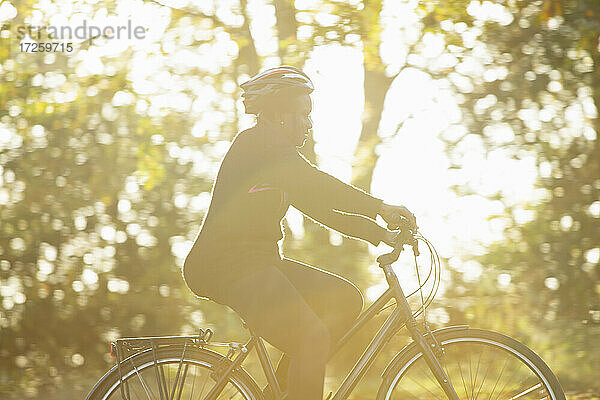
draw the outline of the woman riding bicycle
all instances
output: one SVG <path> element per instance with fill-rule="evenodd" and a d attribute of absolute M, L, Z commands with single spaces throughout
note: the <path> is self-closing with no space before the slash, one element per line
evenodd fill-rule
<path fill-rule="evenodd" d="M 283 237 L 281 222 L 290 205 L 317 221 L 345 235 L 365 240 L 375 245 L 381 242 L 393 244 L 396 234 L 378 225 L 374 220 L 379 213 L 388 224 L 394 216 L 400 214 L 414 225 L 416 219 L 405 207 L 387 205 L 380 200 L 319 170 L 298 153 L 297 148 L 302 147 L 312 127 L 310 116 L 312 105 L 309 95 L 313 90 L 313 83 L 303 72 L 293 67 L 282 66 L 262 72 L 241 85 L 247 113 L 258 115 L 257 124 L 237 135 L 223 160 L 213 189 L 211 203 L 199 233 L 183 267 L 184 280 L 194 293 L 230 307 L 238 313 L 252 330 L 284 353 L 277 367 L 277 379 L 290 400 L 321 400 L 323 396 L 325 365 L 330 356 L 330 349 L 353 323 L 362 310 L 363 300 L 360 292 L 351 282 L 337 275 L 281 256 L 278 243 Z"/>

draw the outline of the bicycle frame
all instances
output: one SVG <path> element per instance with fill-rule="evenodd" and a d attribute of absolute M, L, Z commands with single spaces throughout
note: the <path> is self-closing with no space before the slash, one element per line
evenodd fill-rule
<path fill-rule="evenodd" d="M 348 340 L 370 320 L 381 311 L 392 298 L 396 298 L 396 306 L 363 352 L 334 395 L 331 400 L 346 400 L 374 361 L 386 343 L 405 325 L 414 341 L 421 349 L 428 365 L 438 382 L 450 400 L 460 400 L 448 379 L 430 345 L 424 336 L 419 330 L 415 319 L 395 273 L 390 265 L 380 266 L 384 271 L 389 287 L 385 292 L 360 315 L 355 323 L 339 340 L 331 353 L 333 354 L 346 344 Z M 254 334 L 251 329 L 251 339 L 242 347 L 242 351 L 229 366 L 219 378 L 216 384 L 204 399 L 212 400 L 223 390 L 229 374 L 240 366 L 251 350 L 255 347 L 268 383 L 272 387 L 276 400 L 281 400 L 282 393 L 277 381 L 274 370 L 262 339 Z"/>
<path fill-rule="evenodd" d="M 382 388 L 393 389 L 416 359 L 424 361 L 438 384 L 449 400 L 460 400 L 439 361 L 445 361 L 445 350 L 439 343 L 474 342 L 487 343 L 509 352 L 527 366 L 538 379 L 536 383 L 510 398 L 516 398 L 542 387 L 554 398 L 565 400 L 564 394 L 557 379 L 539 356 L 525 346 L 501 334 L 480 330 L 472 330 L 474 336 L 450 333 L 452 331 L 468 329 L 466 325 L 444 327 L 432 332 L 425 321 L 423 334 L 418 327 L 415 315 L 424 314 L 431 296 L 435 294 L 439 277 L 439 258 L 427 239 L 410 232 L 412 237 L 400 238 L 391 253 L 379 256 L 377 260 L 384 273 L 389 287 L 378 299 L 359 315 L 353 326 L 349 328 L 333 347 L 330 355 L 337 353 L 357 331 L 376 315 L 389 307 L 388 302 L 395 298 L 395 307 L 352 367 L 333 397 L 329 394 L 326 400 L 347 400 L 352 392 L 385 346 L 402 327 L 406 327 L 413 341 L 390 361 L 382 374 L 384 380 Z M 98 398 L 98 391 L 102 394 L 107 392 L 106 383 L 111 384 L 109 395 L 118 383 L 122 398 L 130 400 L 128 378 L 135 372 L 144 391 L 149 398 L 155 397 L 145 379 L 140 376 L 135 360 L 145 363 L 143 369 L 153 364 L 160 400 L 180 400 L 190 364 L 197 360 L 208 360 L 209 376 L 216 382 L 204 399 L 215 400 L 231 381 L 240 391 L 261 398 L 260 389 L 241 366 L 251 350 L 255 348 L 265 376 L 276 400 L 282 400 L 283 396 L 263 340 L 250 329 L 251 337 L 246 343 L 216 343 L 210 341 L 214 331 L 200 329 L 198 335 L 124 338 L 111 343 L 111 355 L 116 356 L 117 363 L 94 387 L 87 398 Z M 398 257 L 404 244 L 410 244 L 416 259 L 418 255 L 417 240 L 423 240 L 428 245 L 432 258 L 432 271 L 436 271 L 433 289 L 425 302 L 422 297 L 422 308 L 415 314 L 411 309 L 397 277 L 391 265 Z M 166 382 L 162 364 L 178 362 L 173 384 Z M 209 346 L 222 346 L 230 348 L 226 355 L 205 348 Z M 194 358 L 186 359 L 187 349 L 204 352 Z M 127 376 L 123 376 L 121 364 L 126 361 L 131 362 Z M 492 389 L 493 394 L 506 362 Z M 424 288 L 419 278 L 419 291 Z M 119 380 L 114 383 L 116 372 Z M 451 363 L 455 357 L 449 357 Z"/>

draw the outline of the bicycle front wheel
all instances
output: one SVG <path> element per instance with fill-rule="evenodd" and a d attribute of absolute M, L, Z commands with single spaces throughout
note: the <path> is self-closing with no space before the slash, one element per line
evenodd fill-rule
<path fill-rule="evenodd" d="M 444 350 L 444 354 L 437 356 L 460 399 L 469 400 L 473 399 L 498 400 L 565 400 L 564 393 L 556 377 L 540 357 L 524 345 L 504 335 L 488 331 L 472 329 L 441 332 L 435 336 Z M 446 395 L 428 367 L 421 350 L 413 344 L 403 351 L 385 375 L 377 400 L 406 399 L 447 399 Z"/>
<path fill-rule="evenodd" d="M 156 355 L 149 350 L 130 357 L 122 362 L 121 367 L 122 381 L 119 377 L 119 372 L 116 366 L 106 373 L 87 396 L 87 400 L 125 400 L 190 399 L 199 400 L 204 398 L 216 383 L 218 365 L 225 361 L 223 355 L 206 349 L 188 348 L 182 361 L 183 346 L 170 346 L 156 350 Z M 216 399 L 251 400 L 262 400 L 261 392 L 256 382 L 241 368 L 232 373 L 226 385 Z"/>

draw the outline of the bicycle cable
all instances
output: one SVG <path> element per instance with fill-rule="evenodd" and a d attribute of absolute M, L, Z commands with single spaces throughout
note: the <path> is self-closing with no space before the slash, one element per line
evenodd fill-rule
<path fill-rule="evenodd" d="M 413 313 L 413 317 L 417 318 L 431 305 L 438 291 L 441 278 L 441 264 L 438 252 L 437 251 L 430 241 L 424 237 L 420 232 L 414 237 L 424 243 L 425 243 L 430 254 L 430 268 L 426 279 L 421 283 L 417 260 L 415 255 L 415 265 L 417 270 L 418 286 L 415 290 L 406 296 L 406 298 L 410 298 L 418 292 L 420 292 L 421 300 L 421 308 Z M 431 290 L 426 297 L 425 300 L 423 296 L 423 290 L 425 286 L 429 281 L 433 274 L 433 279 L 434 279 Z M 395 301 L 379 310 L 378 314 L 383 311 L 397 304 Z"/>
<path fill-rule="evenodd" d="M 419 287 L 419 290 L 421 302 L 421 309 L 423 316 L 425 324 L 426 326 L 427 324 L 427 319 L 426 310 L 424 304 L 423 290 L 423 286 L 421 283 L 419 268 L 416 254 L 414 254 L 415 266 L 416 274 Z"/>
<path fill-rule="evenodd" d="M 437 253 L 431 243 L 421 235 L 419 238 L 422 241 L 427 245 L 430 252 L 430 264 L 431 266 L 430 271 L 433 272 L 434 280 L 431 290 L 428 294 L 426 298 L 422 303 L 422 308 L 412 314 L 416 318 L 423 314 L 426 309 L 430 306 L 433 301 L 438 289 L 441 276 L 441 265 L 437 256 Z M 426 281 L 421 284 L 417 290 L 422 291 L 426 283 Z"/>
<path fill-rule="evenodd" d="M 423 241 L 427 246 L 430 253 L 430 260 L 432 268 L 435 272 L 434 277 L 434 283 L 430 292 L 427 297 L 427 300 L 425 300 L 425 308 L 429 307 L 437 294 L 441 280 L 441 263 L 439 255 L 437 251 L 430 241 L 420 234 L 419 239 Z"/>

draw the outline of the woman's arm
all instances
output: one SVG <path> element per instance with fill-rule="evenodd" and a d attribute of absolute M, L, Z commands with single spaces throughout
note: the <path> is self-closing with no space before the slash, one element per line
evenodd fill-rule
<path fill-rule="evenodd" d="M 396 217 L 400 215 L 416 226 L 416 221 L 408 209 L 402 206 L 391 206 L 361 190 L 338 179 L 318 169 L 294 150 L 281 155 L 275 164 L 272 173 L 273 183 L 286 192 L 290 201 L 294 206 L 305 214 L 319 222 L 345 235 L 366 240 L 375 245 L 382 241 L 388 244 L 393 243 L 394 233 L 379 226 L 374 220 L 379 213 L 388 224 L 388 228 L 393 229 Z"/>
<path fill-rule="evenodd" d="M 386 229 L 380 226 L 373 220 L 363 216 L 359 215 L 346 214 L 335 210 L 316 207 L 312 204 L 305 204 L 301 201 L 297 201 L 293 203 L 296 208 L 315 221 L 324 225 L 347 236 L 360 239 L 365 240 L 376 246 L 382 241 L 387 243 L 389 240 Z"/>
<path fill-rule="evenodd" d="M 372 196 L 367 193 L 332 176 L 316 168 L 297 152 L 293 151 L 279 156 L 273 167 L 273 183 L 286 192 L 292 204 L 301 203 L 306 210 L 335 210 L 351 214 L 358 214 L 374 219 L 381 210 L 383 201 Z"/>

